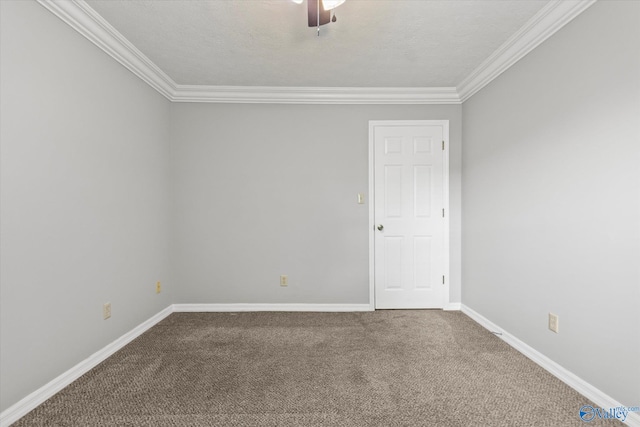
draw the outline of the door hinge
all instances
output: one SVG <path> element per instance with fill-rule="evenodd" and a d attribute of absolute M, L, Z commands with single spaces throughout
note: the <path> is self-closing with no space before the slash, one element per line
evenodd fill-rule
<path fill-rule="evenodd" d="M 445 282 L 445 277 L 443 274 L 442 279 L 442 283 L 444 286 Z"/>
<path fill-rule="evenodd" d="M 442 212 L 442 216 L 444 219 L 445 215 L 445 210 L 443 207 Z"/>
<path fill-rule="evenodd" d="M 445 150 L 445 141 L 442 141 L 442 150 Z"/>

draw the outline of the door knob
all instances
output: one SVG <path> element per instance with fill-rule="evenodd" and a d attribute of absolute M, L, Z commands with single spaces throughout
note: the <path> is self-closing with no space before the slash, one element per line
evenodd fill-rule
<path fill-rule="evenodd" d="M 385 228 L 384 227 L 382 224 L 379 224 L 377 227 L 378 230 L 381 231 Z"/>

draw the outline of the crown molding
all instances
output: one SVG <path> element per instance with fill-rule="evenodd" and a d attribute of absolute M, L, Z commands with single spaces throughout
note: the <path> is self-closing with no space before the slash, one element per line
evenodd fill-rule
<path fill-rule="evenodd" d="M 456 87 L 383 88 L 367 87 L 278 87 L 178 85 L 154 63 L 95 11 L 83 0 L 37 0 L 40 4 L 57 16 L 172 102 L 243 103 L 300 104 L 461 104 L 594 3 L 597 0 L 553 0 L 546 5 L 532 18 Z"/>
<path fill-rule="evenodd" d="M 342 87 L 290 87 L 212 86 L 199 86 L 177 85 L 172 101 L 177 102 L 245 103 L 307 104 L 461 104 L 455 88 L 451 87 L 421 88 L 376 88 L 368 87 L 364 88 Z"/>
<path fill-rule="evenodd" d="M 136 75 L 164 96 L 171 100 L 175 85 L 172 79 L 167 75 L 154 63 L 140 51 L 100 15 L 83 0 L 67 0 L 63 1 L 45 0 L 38 0 L 39 3 Z"/>
<path fill-rule="evenodd" d="M 553 0 L 546 5 L 512 36 L 484 61 L 468 76 L 457 86 L 457 91 L 463 103 L 526 55 L 589 7 L 597 0 Z"/>

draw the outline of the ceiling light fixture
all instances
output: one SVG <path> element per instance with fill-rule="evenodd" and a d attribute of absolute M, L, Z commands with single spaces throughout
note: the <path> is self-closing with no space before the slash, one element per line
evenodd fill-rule
<path fill-rule="evenodd" d="M 339 6 L 345 2 L 347 0 L 322 0 L 323 6 L 325 10 L 331 10 Z"/>
<path fill-rule="evenodd" d="M 307 0 L 308 8 L 308 27 L 317 27 L 317 35 L 320 36 L 320 26 L 327 24 L 330 22 L 336 22 L 337 18 L 332 10 L 344 3 L 347 0 Z M 304 0 L 292 0 L 294 3 L 301 4 Z"/>

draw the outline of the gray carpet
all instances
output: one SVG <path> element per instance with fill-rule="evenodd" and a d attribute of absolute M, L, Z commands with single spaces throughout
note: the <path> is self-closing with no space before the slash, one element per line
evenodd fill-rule
<path fill-rule="evenodd" d="M 603 426 L 623 425 L 614 421 L 582 422 L 578 414 L 579 408 L 590 402 L 459 312 L 421 310 L 351 313 L 174 313 L 16 423 L 15 426 L 393 426 Z"/>

